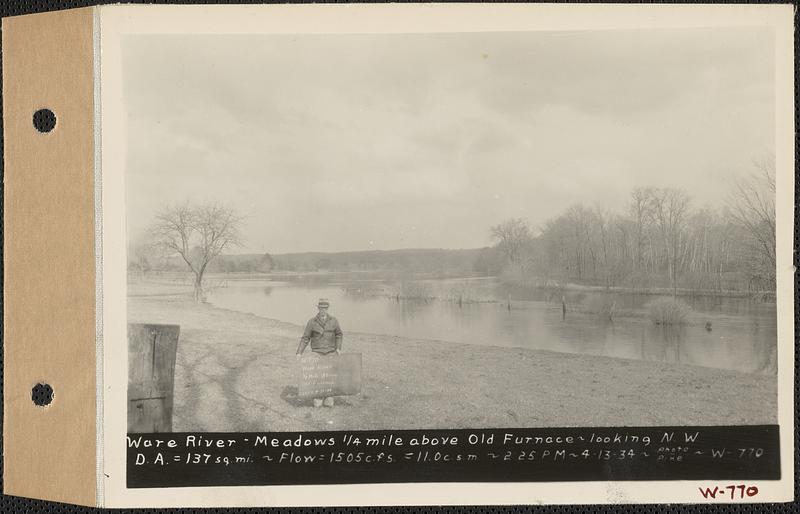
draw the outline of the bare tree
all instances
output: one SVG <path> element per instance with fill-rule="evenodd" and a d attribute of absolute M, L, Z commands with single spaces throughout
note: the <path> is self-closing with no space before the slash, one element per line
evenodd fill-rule
<path fill-rule="evenodd" d="M 501 253 L 510 264 L 518 268 L 520 272 L 524 272 L 524 253 L 526 248 L 528 248 L 533 238 L 530 226 L 527 222 L 520 218 L 514 218 L 506 221 L 490 228 L 491 238 L 496 242 L 496 246 Z"/>
<path fill-rule="evenodd" d="M 629 212 L 634 223 L 635 239 L 635 269 L 638 271 L 643 268 L 644 258 L 644 251 L 648 228 L 653 217 L 651 200 L 652 190 L 649 188 L 635 188 L 631 194 L 631 201 L 629 207 Z"/>
<path fill-rule="evenodd" d="M 571 247 L 574 255 L 575 271 L 577 280 L 580 281 L 586 277 L 586 272 L 587 262 L 596 263 L 596 254 L 591 244 L 592 218 L 592 212 L 580 204 L 576 204 L 568 208 L 565 214 L 571 229 Z"/>
<path fill-rule="evenodd" d="M 752 254 L 749 259 L 752 277 L 765 282 L 761 286 L 773 287 L 775 283 L 776 261 L 776 227 L 775 198 L 776 194 L 774 158 L 770 157 L 756 162 L 757 172 L 736 181 L 732 193 L 727 202 L 732 216 L 736 222 L 746 230 L 751 240 Z"/>
<path fill-rule="evenodd" d="M 610 253 L 613 251 L 611 247 L 612 243 L 612 230 L 611 226 L 614 218 L 610 210 L 605 209 L 597 205 L 593 211 L 594 230 L 593 230 L 595 242 L 593 242 L 593 246 L 597 246 L 599 250 L 599 256 L 600 266 L 605 284 L 606 288 L 611 287 L 613 281 L 612 276 Z"/>
<path fill-rule="evenodd" d="M 669 276 L 673 289 L 673 296 L 677 296 L 678 259 L 685 239 L 686 219 L 690 199 L 685 190 L 671 188 L 660 188 L 652 190 L 651 197 L 654 217 L 661 233 L 665 246 L 668 262 Z"/>
<path fill-rule="evenodd" d="M 232 209 L 215 203 L 210 203 L 194 205 L 188 203 L 175 207 L 168 207 L 157 215 L 151 229 L 154 244 L 169 254 L 176 254 L 180 256 L 194 275 L 194 297 L 196 301 L 204 300 L 203 287 L 203 278 L 209 263 L 221 254 L 224 250 L 241 244 L 240 227 L 243 218 Z"/>

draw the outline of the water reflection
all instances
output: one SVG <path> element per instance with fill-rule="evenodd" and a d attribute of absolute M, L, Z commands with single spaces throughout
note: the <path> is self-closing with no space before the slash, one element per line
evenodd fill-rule
<path fill-rule="evenodd" d="M 650 333 L 646 340 L 650 341 L 647 355 L 653 355 L 653 352 L 660 352 L 656 358 L 651 358 L 645 359 L 679 364 L 682 360 L 682 344 L 686 336 L 686 327 L 682 325 L 657 325 L 651 324 L 646 328 Z M 683 361 L 692 361 L 684 356 Z"/>
<path fill-rule="evenodd" d="M 526 290 L 506 286 L 493 279 L 463 280 L 430 280 L 424 287 L 406 286 L 404 297 L 397 278 L 386 280 L 365 280 L 363 276 L 349 281 L 340 276 L 326 279 L 318 276 L 309 280 L 257 281 L 234 281 L 212 292 L 208 300 L 218 306 L 302 325 L 315 310 L 316 300 L 323 296 L 332 300 L 331 313 L 337 317 L 345 331 L 393 335 L 417 339 L 440 340 L 482 345 L 509 346 L 663 362 L 679 365 L 690 364 L 751 372 L 774 373 L 777 368 L 775 304 L 755 303 L 742 298 L 686 298 L 693 310 L 687 325 L 656 325 L 648 318 L 646 305 L 656 297 L 651 295 L 625 294 L 606 295 L 583 291 Z M 567 319 L 562 319 L 562 293 L 568 306 Z M 605 310 L 614 310 L 610 317 Z"/>
<path fill-rule="evenodd" d="M 422 300 L 401 300 L 396 296 L 392 299 L 397 307 L 388 309 L 389 315 L 395 317 L 398 321 L 404 325 L 410 324 L 430 314 L 431 307 L 430 302 Z"/>

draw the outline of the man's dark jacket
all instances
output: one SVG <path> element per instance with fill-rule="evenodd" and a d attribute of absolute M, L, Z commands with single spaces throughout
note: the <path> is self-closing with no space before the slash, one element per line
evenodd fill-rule
<path fill-rule="evenodd" d="M 341 349 L 342 345 L 342 331 L 336 318 L 329 315 L 324 322 L 317 315 L 308 321 L 297 351 L 298 354 L 302 353 L 308 344 L 315 353 L 327 354 Z"/>

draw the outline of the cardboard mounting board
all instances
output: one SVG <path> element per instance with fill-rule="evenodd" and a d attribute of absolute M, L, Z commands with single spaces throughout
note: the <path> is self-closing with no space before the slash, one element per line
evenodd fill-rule
<path fill-rule="evenodd" d="M 658 17 L 641 6 L 574 6 L 574 12 L 551 5 L 463 5 L 371 6 L 108 6 L 3 19 L 4 129 L 5 142 L 4 321 L 4 493 L 95 506 L 214 506 L 414 504 L 491 504 L 700 501 L 693 483 L 648 483 L 594 481 L 582 483 L 580 496 L 572 483 L 471 483 L 300 485 L 238 487 L 130 488 L 126 480 L 125 424 L 127 352 L 122 351 L 126 318 L 124 276 L 126 252 L 124 222 L 124 138 L 123 79 L 119 41 L 126 34 L 329 34 L 540 30 L 591 30 L 599 28 L 656 29 L 674 23 L 687 26 L 771 24 L 776 30 L 777 120 L 779 190 L 794 190 L 789 172 L 794 158 L 789 134 L 793 115 L 791 70 L 792 33 L 788 6 L 743 6 L 727 11 L 719 6 L 696 6 L 696 10 L 657 5 Z M 791 235 L 794 211 L 789 195 L 782 195 L 778 210 L 779 337 L 782 362 L 793 362 Z M 762 500 L 791 498 L 792 440 L 791 368 L 780 368 L 780 419 L 783 480 L 762 483 Z M 31 122 L 34 111 L 51 108 L 59 120 L 51 133 L 38 133 Z M 39 382 L 53 386 L 54 401 L 42 408 L 31 401 L 31 388 Z M 346 391 L 358 391 L 352 379 Z M 373 377 L 366 375 L 366 393 Z M 342 415 L 342 409 L 321 413 Z M 104 175 L 100 185 L 100 161 Z"/>
<path fill-rule="evenodd" d="M 4 268 L 4 493 L 88 505 L 96 505 L 96 380 L 94 182 L 93 9 L 82 9 L 3 19 L 2 25 L 4 134 L 5 139 Z M 57 116 L 57 124 L 50 133 L 39 133 L 31 123 L 34 111 L 49 107 Z M 54 391 L 53 403 L 44 407 L 35 406 L 31 399 L 31 388 L 40 382 L 50 384 Z"/>

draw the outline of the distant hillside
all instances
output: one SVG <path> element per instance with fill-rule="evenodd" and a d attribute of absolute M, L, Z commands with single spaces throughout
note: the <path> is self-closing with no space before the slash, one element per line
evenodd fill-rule
<path fill-rule="evenodd" d="M 445 273 L 473 273 L 492 274 L 500 271 L 501 260 L 494 248 L 487 248 L 473 249 L 414 249 L 337 252 L 333 253 L 315 252 L 279 254 L 246 254 L 222 255 L 209 265 L 208 272 L 265 272 L 286 271 L 301 272 L 324 271 L 383 271 Z M 149 270 L 158 271 L 176 271 L 185 270 L 186 266 L 178 256 L 166 259 L 156 260 L 151 259 L 146 264 Z M 130 264 L 131 268 L 138 269 L 143 263 L 137 261 Z"/>
<path fill-rule="evenodd" d="M 495 253 L 490 249 L 408 249 L 384 251 L 362 251 L 331 253 L 323 253 L 317 252 L 273 255 L 276 269 L 290 271 L 326 270 L 331 271 L 368 271 L 379 270 L 384 271 L 448 272 L 460 271 L 467 272 L 482 271 L 475 266 L 480 267 L 482 261 L 486 260 L 487 253 Z"/>

